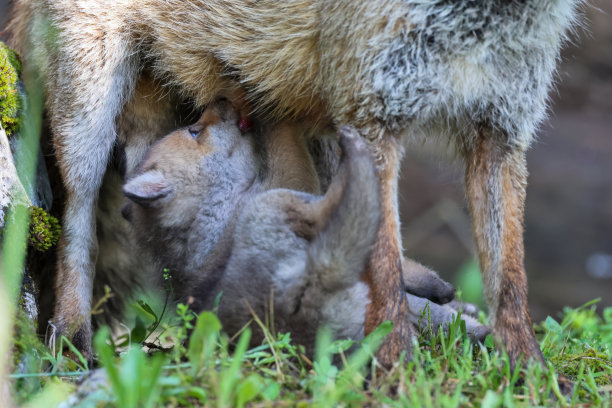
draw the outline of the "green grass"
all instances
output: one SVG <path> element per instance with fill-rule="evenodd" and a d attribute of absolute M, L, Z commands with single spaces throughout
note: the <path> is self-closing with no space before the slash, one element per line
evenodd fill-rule
<path fill-rule="evenodd" d="M 329 331 L 323 330 L 318 335 L 316 356 L 312 361 L 303 355 L 303 349 L 294 343 L 289 334 L 273 334 L 266 330 L 266 341 L 257 347 L 248 348 L 251 331 L 265 326 L 257 320 L 233 339 L 224 334 L 214 312 L 205 312 L 196 317 L 185 305 L 179 305 L 175 317 L 164 323 L 147 304 L 140 302 L 139 323 L 134 325 L 131 345 L 117 346 L 128 337 L 111 342 L 108 329 L 99 330 L 94 341 L 98 363 L 108 379 L 96 387 L 87 382 L 79 387 L 74 383 L 85 373 L 92 373 L 78 357 L 53 356 L 48 350 L 30 374 L 13 375 L 18 403 L 33 407 L 48 407 L 51 400 L 59 400 L 76 391 L 72 398 L 76 407 L 93 407 L 220 406 L 356 406 L 370 405 L 432 407 L 612 406 L 612 308 L 607 308 L 599 315 L 593 302 L 576 309 L 567 308 L 559 322 L 551 317 L 536 327 L 542 350 L 549 363 L 547 368 L 533 363 L 514 372 L 510 371 L 507 356 L 496 348 L 490 338 L 486 345 L 474 345 L 467 339 L 460 322 L 456 322 L 448 333 L 420 333 L 412 361 L 399 361 L 390 371 L 378 369 L 373 354 L 380 341 L 391 328 L 388 322 L 358 345 L 345 341 L 332 342 Z M 574 393 L 565 397 L 559 393 L 554 373 L 561 373 L 575 381 Z M 161 351 L 144 352 L 141 344 L 176 344 Z M 138 337 L 144 323 L 146 335 Z"/>

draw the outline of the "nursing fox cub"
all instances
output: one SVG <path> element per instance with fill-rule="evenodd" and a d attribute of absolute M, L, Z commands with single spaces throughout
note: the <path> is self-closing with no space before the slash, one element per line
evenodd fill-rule
<path fill-rule="evenodd" d="M 339 167 L 325 195 L 315 194 L 318 189 L 317 177 L 308 149 L 292 125 L 258 126 L 254 132 L 242 132 L 237 125 L 239 118 L 228 101 L 221 101 L 208 107 L 196 124 L 173 132 L 153 145 L 140 165 L 123 187 L 124 194 L 132 201 L 124 212 L 134 227 L 138 242 L 154 254 L 159 264 L 170 269 L 176 296 L 184 301 L 190 297 L 194 310 L 212 309 L 217 295 L 221 293 L 218 313 L 225 329 L 231 333 L 239 331 L 254 316 L 272 316 L 276 330 L 291 332 L 294 339 L 312 352 L 318 327 L 329 326 L 336 337 L 360 340 L 364 335 L 365 319 L 370 289 L 363 276 L 369 255 L 375 242 L 380 218 L 380 208 L 374 163 L 365 143 L 353 129 L 345 126 L 338 131 L 341 156 Z M 422 286 L 441 283 L 436 274 L 419 265 L 406 260 L 405 273 L 423 278 Z M 456 311 L 448 307 L 430 303 L 431 322 L 436 325 L 449 323 Z M 425 307 L 425 299 L 406 293 L 408 302 L 413 306 L 412 322 L 416 323 Z M 465 317 L 469 333 L 481 339 L 489 331 L 470 317 Z M 255 330 L 254 343 L 262 342 L 262 333 Z"/>

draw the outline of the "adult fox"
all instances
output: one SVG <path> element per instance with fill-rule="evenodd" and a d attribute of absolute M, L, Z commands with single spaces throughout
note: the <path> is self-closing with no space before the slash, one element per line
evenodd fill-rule
<path fill-rule="evenodd" d="M 115 139 L 115 121 L 132 92 L 143 67 L 151 68 L 156 78 L 204 106 L 227 87 L 230 80 L 239 80 L 259 110 L 269 113 L 271 121 L 288 117 L 306 118 L 319 127 L 351 124 L 366 140 L 377 161 L 382 213 L 377 239 L 366 274 L 371 289 L 365 324 L 366 334 L 389 316 L 396 326 L 379 351 L 378 360 L 390 365 L 403 349 L 410 349 L 411 328 L 405 323 L 407 310 L 401 276 L 401 243 L 397 210 L 397 174 L 404 139 L 442 138 L 466 164 L 466 189 L 492 326 L 497 337 L 505 345 L 513 366 L 521 356 L 543 361 L 533 330 L 528 309 L 522 238 L 526 175 L 525 153 L 545 112 L 547 96 L 564 36 L 573 21 L 579 0 L 492 0 L 486 1 L 352 0 L 119 0 L 112 3 L 100 0 L 16 0 L 9 28 L 13 45 L 23 53 L 27 64 L 39 63 L 45 79 L 48 110 L 63 178 L 68 192 L 58 268 L 57 299 L 54 322 L 63 333 L 74 334 L 79 346 L 87 352 L 91 336 L 89 317 L 91 298 L 73 295 L 90 291 L 96 250 L 93 210 L 99 185 Z"/>

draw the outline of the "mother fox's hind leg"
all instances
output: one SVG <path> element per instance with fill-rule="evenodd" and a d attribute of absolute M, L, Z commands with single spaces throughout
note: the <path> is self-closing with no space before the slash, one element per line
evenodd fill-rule
<path fill-rule="evenodd" d="M 59 340 L 58 334 L 67 335 L 86 357 L 91 358 L 91 308 L 94 268 L 97 251 L 97 243 L 95 233 L 95 203 L 112 147 L 115 141 L 115 121 L 126 96 L 132 90 L 130 81 L 134 76 L 134 65 L 129 56 L 127 40 L 118 33 L 109 33 L 95 21 L 80 21 L 76 23 L 70 21 L 58 29 L 62 34 L 62 43 L 48 73 L 48 108 L 59 165 L 67 195 L 58 259 L 58 271 L 55 284 L 56 298 L 53 322 L 54 328 L 53 337 Z"/>
<path fill-rule="evenodd" d="M 485 289 L 485 296 L 489 309 L 490 323 L 497 338 L 504 346 L 509 356 L 511 366 L 514 370 L 521 357 L 523 362 L 534 360 L 544 364 L 544 359 L 534 333 L 527 300 L 527 278 L 524 265 L 523 222 L 527 175 L 525 153 L 522 149 L 504 144 L 483 129 L 472 149 L 465 153 L 466 167 L 466 187 L 473 227 Z M 572 383 L 565 377 L 559 374 L 558 380 L 562 393 L 571 393 Z"/>
<path fill-rule="evenodd" d="M 525 194 L 527 175 L 525 153 L 522 149 L 508 145 L 493 136 L 489 130 L 482 130 L 472 149 L 465 153 L 466 167 L 466 187 L 473 227 L 484 283 L 486 300 L 489 307 L 490 320 L 496 337 L 503 343 L 509 355 L 512 366 L 515 366 L 522 355 L 524 360 L 533 359 L 543 362 L 543 358 L 534 334 L 527 302 L 527 278 L 524 266 L 523 225 Z"/>

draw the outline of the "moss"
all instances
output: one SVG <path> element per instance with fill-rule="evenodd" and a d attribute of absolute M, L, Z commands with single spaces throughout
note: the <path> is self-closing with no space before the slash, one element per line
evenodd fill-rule
<path fill-rule="evenodd" d="M 57 219 L 49 214 L 44 210 L 34 206 L 30 208 L 30 220 L 29 243 L 32 247 L 41 252 L 45 252 L 58 242 L 61 232 L 61 228 Z"/>
<path fill-rule="evenodd" d="M 42 357 L 48 354 L 48 350 L 44 345 L 36 332 L 36 322 L 31 321 L 27 314 L 20 305 L 17 311 L 15 318 L 12 353 L 12 371 L 19 373 L 41 371 L 44 364 Z M 40 380 L 35 378 L 29 378 L 16 380 L 18 383 L 19 394 L 24 394 L 17 397 L 24 398 L 30 393 L 40 388 Z"/>
<path fill-rule="evenodd" d="M 9 136 L 19 128 L 19 118 L 23 104 L 23 101 L 19 92 L 18 87 L 19 75 L 21 74 L 22 66 L 21 62 L 17 53 L 0 42 L 0 123 Z"/>
<path fill-rule="evenodd" d="M 569 378 L 575 381 L 580 373 L 582 364 L 592 372 L 595 376 L 595 383 L 599 386 L 612 384 L 612 377 L 609 372 L 612 368 L 612 362 L 605 353 L 599 352 L 594 349 L 590 348 L 582 353 L 576 354 L 563 354 L 550 358 L 553 365 Z"/>
<path fill-rule="evenodd" d="M 44 347 L 37 334 L 37 326 L 36 322 L 31 320 L 24 307 L 25 300 L 23 291 L 19 301 L 19 306 L 15 318 L 14 334 L 13 341 L 13 360 L 15 367 L 20 363 L 27 354 L 38 353 L 39 358 L 43 353 Z M 26 280 L 31 281 L 31 277 L 26 273 L 24 280 L 24 285 L 27 285 Z M 32 293 L 34 289 L 30 289 L 30 293 Z"/>

